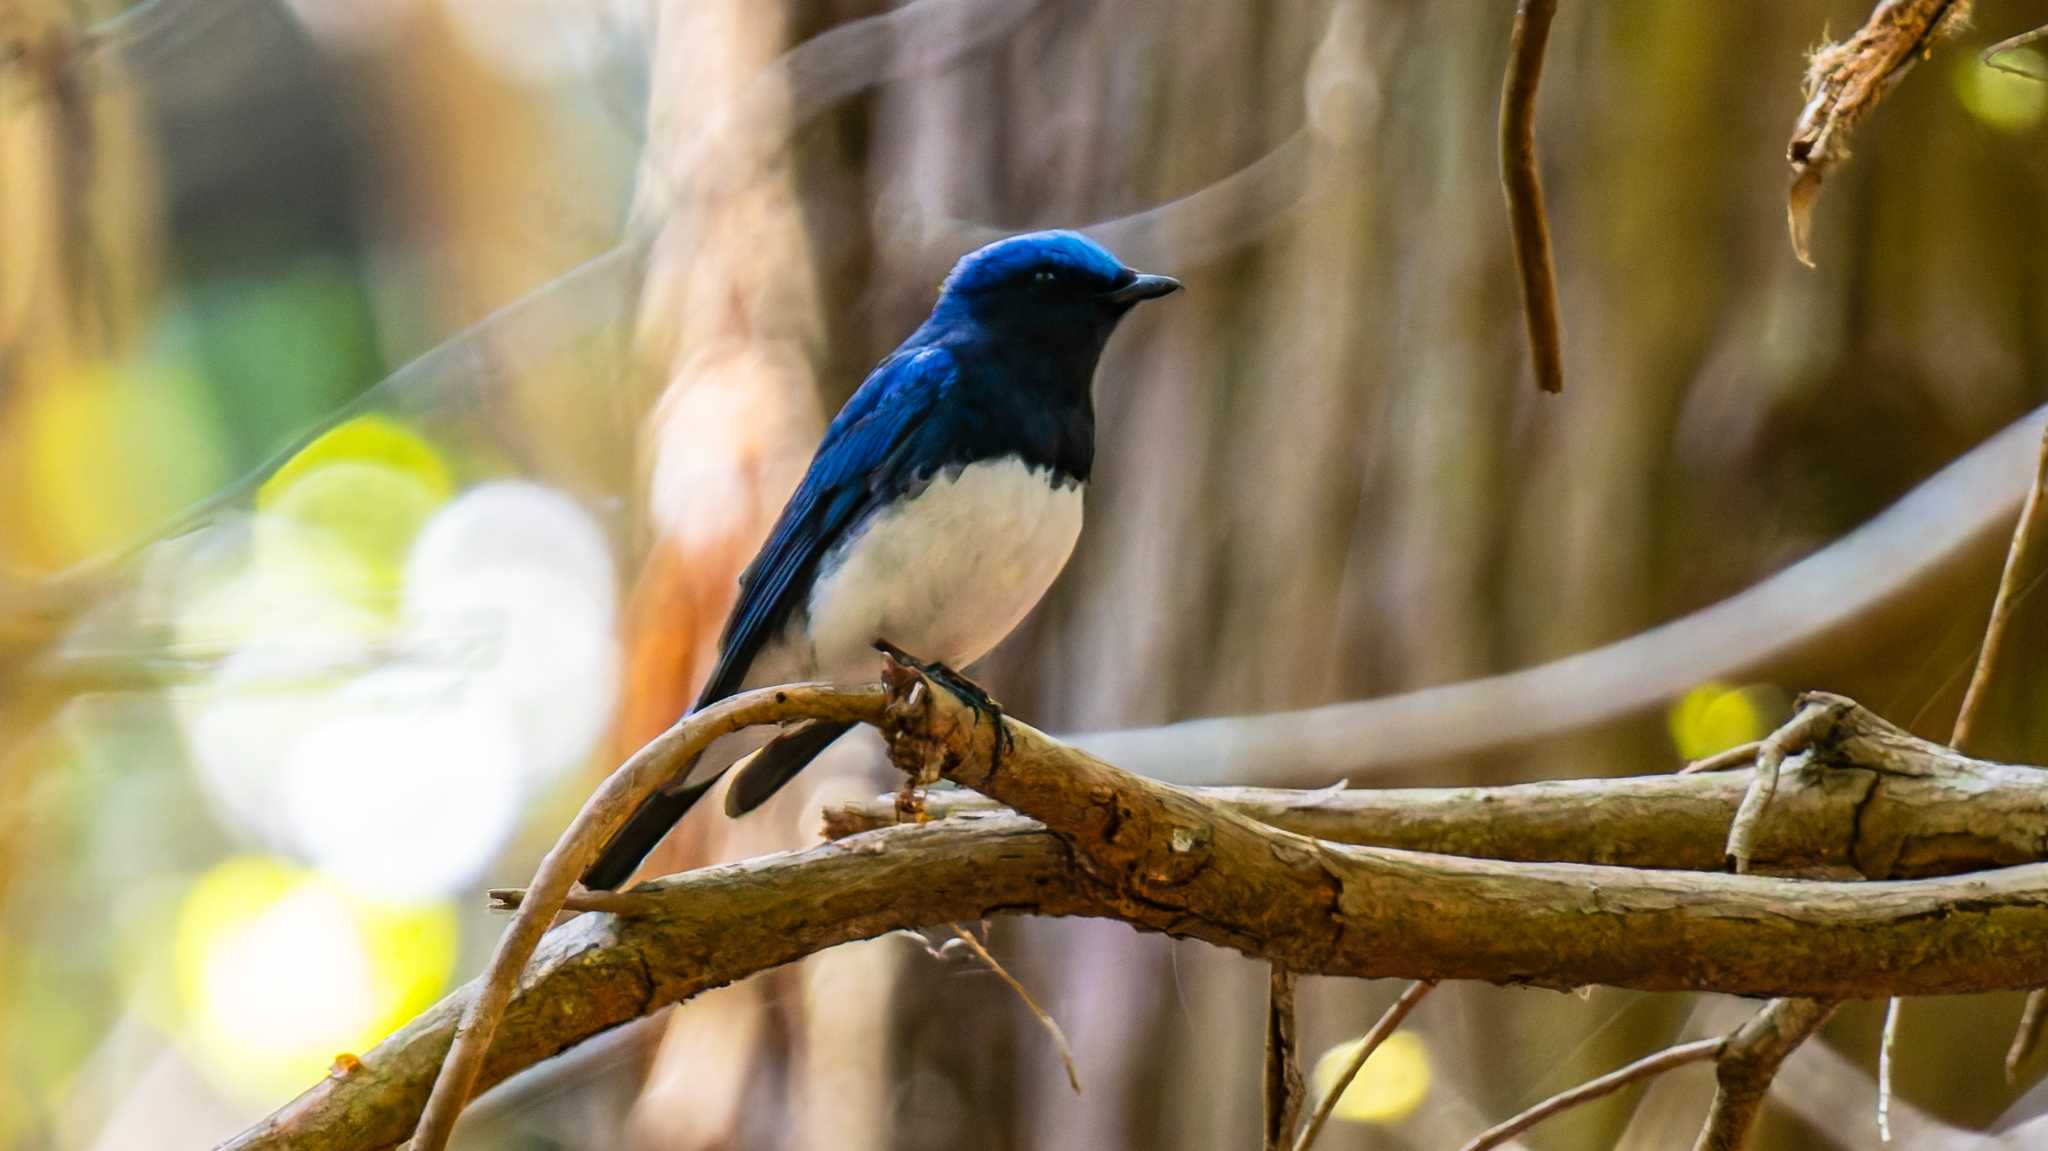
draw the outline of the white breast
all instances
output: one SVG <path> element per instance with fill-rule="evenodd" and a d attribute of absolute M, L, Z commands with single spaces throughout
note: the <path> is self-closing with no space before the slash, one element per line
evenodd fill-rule
<path fill-rule="evenodd" d="M 974 464 L 935 479 L 917 495 L 871 517 L 824 557 L 807 606 L 813 673 L 829 679 L 870 679 L 877 665 L 872 643 L 882 638 L 921 658 L 962 668 L 980 658 L 1020 623 L 1053 582 L 1071 554 L 1082 524 L 1083 489 L 1077 483 L 1054 485 L 1051 474 L 1014 458 Z"/>

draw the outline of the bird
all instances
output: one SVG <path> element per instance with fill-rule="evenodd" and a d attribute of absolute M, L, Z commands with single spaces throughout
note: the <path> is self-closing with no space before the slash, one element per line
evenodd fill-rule
<path fill-rule="evenodd" d="M 871 371 L 830 423 L 805 473 L 741 580 L 710 674 L 693 712 L 747 689 L 806 680 L 857 683 L 872 679 L 877 646 L 892 647 L 948 670 L 971 666 L 1009 634 L 1048 591 L 1077 544 L 1094 457 L 1093 382 L 1100 356 L 1118 324 L 1137 304 L 1181 290 L 1177 279 L 1130 269 L 1101 244 L 1076 232 L 1057 229 L 1005 237 L 962 256 L 943 281 L 929 316 Z M 750 756 L 713 768 L 711 755 L 638 807 L 581 879 L 592 890 L 616 889 L 728 768 L 739 766 L 724 806 L 731 817 L 758 807 L 853 725 L 808 720 L 790 726 Z"/>

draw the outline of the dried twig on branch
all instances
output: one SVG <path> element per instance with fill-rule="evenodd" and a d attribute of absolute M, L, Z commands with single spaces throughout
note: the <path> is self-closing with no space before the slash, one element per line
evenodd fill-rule
<path fill-rule="evenodd" d="M 1862 27 L 1846 41 L 1824 45 L 1813 52 L 1805 82 L 1806 103 L 1796 121 L 1787 151 L 1794 179 L 1788 194 L 1788 220 L 1792 245 L 1799 260 L 1811 266 L 1809 242 L 1813 204 L 1828 173 L 1849 157 L 1848 138 L 1858 122 L 1872 110 L 1920 57 L 1941 40 L 1960 30 L 1967 20 L 1969 0 L 1879 0 Z"/>
<path fill-rule="evenodd" d="M 1524 308 L 1533 369 L 1539 388 L 1555 394 L 1563 390 L 1561 334 L 1553 254 L 1535 148 L 1535 103 L 1556 0 L 1520 0 L 1514 21 L 1499 118 L 1500 166 Z"/>

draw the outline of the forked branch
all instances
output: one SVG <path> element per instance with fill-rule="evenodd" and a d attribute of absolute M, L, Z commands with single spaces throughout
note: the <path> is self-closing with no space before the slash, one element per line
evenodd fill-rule
<path fill-rule="evenodd" d="M 1127 774 L 1011 720 L 999 770 L 990 769 L 991 724 L 961 701 L 905 669 L 893 669 L 887 690 L 790 689 L 749 695 L 670 738 L 665 756 L 685 751 L 742 722 L 788 720 L 797 710 L 873 718 L 901 763 L 928 764 L 1029 814 L 989 813 L 875 830 L 811 849 L 686 874 L 635 889 L 634 915 L 587 914 L 551 931 L 531 964 L 493 964 L 518 976 L 472 1082 L 486 1085 L 603 1030 L 713 987 L 838 944 L 899 929 L 1018 913 L 1116 918 L 1140 928 L 1222 945 L 1300 973 L 1654 989 L 1828 998 L 1998 990 L 2048 984 L 2048 863 L 1958 877 L 1870 883 L 1478 859 L 1323 842 L 1260 822 L 1200 795 Z M 485 980 L 461 991 L 228 1146 L 235 1148 L 367 1149 L 406 1138 L 463 1017 L 482 1018 Z M 1885 763 L 1922 763 L 1926 747 L 1847 708 L 1814 745 Z M 607 784 L 602 813 L 587 813 L 541 871 L 559 886 L 527 895 L 520 913 L 553 915 L 581 861 L 590 829 L 607 826 L 634 788 Z M 1777 799 L 1788 815 L 1810 772 L 1811 760 L 1789 765 Z M 639 756 L 622 774 L 637 783 L 663 774 Z M 1683 778 L 1685 786 L 1724 786 L 1710 775 Z M 1581 797 L 1579 815 L 1600 806 L 1597 790 Z M 1919 771 L 1869 781 L 1912 784 Z"/>

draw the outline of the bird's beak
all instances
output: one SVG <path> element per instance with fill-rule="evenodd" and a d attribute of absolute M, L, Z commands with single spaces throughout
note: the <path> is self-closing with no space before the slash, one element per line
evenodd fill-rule
<path fill-rule="evenodd" d="M 1141 301 L 1158 298 L 1180 290 L 1182 286 L 1178 280 L 1168 276 L 1152 274 L 1138 274 L 1131 282 L 1105 294 L 1104 299 L 1117 304 L 1133 304 Z"/>

